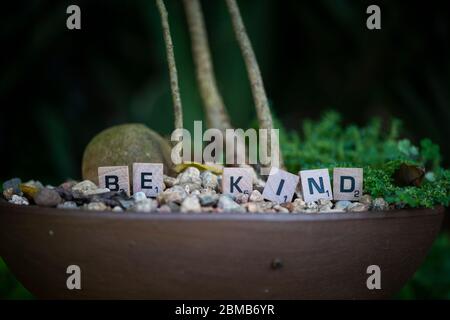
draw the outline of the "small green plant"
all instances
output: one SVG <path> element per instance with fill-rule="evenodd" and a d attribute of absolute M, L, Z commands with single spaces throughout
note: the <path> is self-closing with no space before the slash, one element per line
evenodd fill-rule
<path fill-rule="evenodd" d="M 410 140 L 401 138 L 401 122 L 397 120 L 392 120 L 388 130 L 383 128 L 379 119 L 373 119 L 368 125 L 361 127 L 354 125 L 343 126 L 340 114 L 331 111 L 325 113 L 320 120 L 315 122 L 310 120 L 304 121 L 301 132 L 280 132 L 280 138 L 284 156 L 285 165 L 289 171 L 296 172 L 302 169 L 308 169 L 325 167 L 332 168 L 340 166 L 352 166 L 364 168 L 364 192 L 375 197 L 383 197 L 386 201 L 399 207 L 407 206 L 412 207 L 432 207 L 436 205 L 443 205 L 448 206 L 450 201 L 450 171 L 440 167 L 441 161 L 440 148 L 428 139 L 421 140 L 420 146 L 414 145 Z M 405 170 L 423 172 L 421 168 L 425 168 L 426 174 L 418 185 L 409 185 L 403 186 L 396 182 L 395 174 L 403 165 L 407 166 Z"/>

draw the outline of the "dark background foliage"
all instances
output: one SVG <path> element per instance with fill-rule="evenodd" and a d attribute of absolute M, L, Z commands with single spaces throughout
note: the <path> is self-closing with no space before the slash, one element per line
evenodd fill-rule
<path fill-rule="evenodd" d="M 165 52 L 159 18 L 154 1 L 145 0 L 47 1 L 31 0 L 5 2 L 0 13 L 0 103 L 2 112 L 0 118 L 0 147 L 2 158 L 1 181 L 15 176 L 56 184 L 69 177 L 79 179 L 82 152 L 89 140 L 102 129 L 112 125 L 127 122 L 141 122 L 166 136 L 174 127 Z M 403 121 L 407 137 L 416 142 L 427 136 L 440 145 L 445 165 L 449 164 L 450 148 L 446 140 L 450 135 L 450 49 L 450 13 L 439 0 L 428 4 L 418 2 L 329 0 L 307 1 L 241 1 L 239 5 L 260 65 L 274 114 L 287 129 L 297 129 L 305 118 L 318 119 L 322 110 L 333 108 L 343 114 L 346 123 L 364 124 L 375 115 L 387 121 L 395 116 Z M 255 113 L 244 65 L 231 28 L 230 20 L 224 1 L 202 1 L 218 84 L 235 126 L 245 128 L 255 119 Z M 194 120 L 204 119 L 195 77 L 185 17 L 181 1 L 166 0 L 172 30 L 187 128 L 192 128 Z M 427 269 L 408 285 L 401 297 L 449 297 L 449 285 L 450 256 L 438 253 L 450 249 L 448 238 L 443 234 L 426 263 Z M 370 31 L 366 28 L 366 6 L 379 3 L 382 11 L 382 30 Z M 82 30 L 72 32 L 66 28 L 66 9 L 69 4 L 78 4 L 82 11 Z M 12 293 L 5 286 L 14 287 L 3 272 L 0 276 L 0 296 L 7 296 Z"/>

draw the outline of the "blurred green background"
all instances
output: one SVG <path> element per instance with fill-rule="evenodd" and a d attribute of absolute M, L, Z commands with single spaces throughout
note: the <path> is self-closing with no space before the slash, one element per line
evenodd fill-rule
<path fill-rule="evenodd" d="M 17 176 L 24 180 L 35 179 L 51 184 L 58 184 L 68 178 L 79 179 L 82 153 L 85 146 L 96 133 L 111 125 L 127 122 L 142 122 L 165 136 L 173 130 L 173 116 L 165 51 L 158 12 L 153 0 L 29 1 L 6 2 L 0 13 L 1 64 L 0 83 L 0 148 L 2 155 L 1 181 Z M 446 140 L 450 135 L 450 12 L 443 9 L 444 2 L 437 1 L 430 5 L 398 1 L 361 1 L 339 0 L 295 1 L 241 0 L 239 5 L 258 59 L 273 112 L 285 128 L 296 131 L 305 118 L 317 119 L 323 110 L 332 108 L 343 114 L 346 123 L 364 124 L 376 115 L 387 122 L 393 117 L 401 119 L 406 130 L 406 137 L 415 142 L 426 136 L 440 145 L 445 167 L 449 164 L 450 148 Z M 255 120 L 255 113 L 244 64 L 232 32 L 230 20 L 224 1 L 202 1 L 218 84 L 235 127 L 246 128 Z M 186 127 L 192 129 L 194 120 L 205 120 L 196 83 L 186 21 L 181 0 L 166 0 L 176 55 Z M 396 297 L 402 298 L 450 298 L 450 242 L 448 228 L 444 228 L 421 269 Z M 4 262 L 0 260 L 0 298 L 27 298 L 32 297 L 8 271 Z M 371 4 L 379 4 L 382 12 L 382 30 L 370 31 L 366 28 L 366 7 Z M 82 30 L 66 29 L 66 9 L 69 4 L 79 4 L 82 14 Z"/>

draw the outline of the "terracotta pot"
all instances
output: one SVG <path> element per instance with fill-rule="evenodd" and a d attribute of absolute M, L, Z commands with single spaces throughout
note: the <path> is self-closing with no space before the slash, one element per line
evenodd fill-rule
<path fill-rule="evenodd" d="M 380 213 L 335 213 L 314 215 L 298 214 L 172 214 L 106 213 L 13 206 L 2 204 L 0 208 L 0 253 L 17 278 L 38 298 L 139 298 L 162 299 L 342 299 L 387 298 L 399 290 L 420 266 L 439 230 L 443 219 L 444 208 L 391 211 Z M 68 290 L 66 286 L 66 270 L 69 265 L 80 265 L 82 290 Z M 381 290 L 367 290 L 367 268 L 370 264 L 381 267 Z"/>

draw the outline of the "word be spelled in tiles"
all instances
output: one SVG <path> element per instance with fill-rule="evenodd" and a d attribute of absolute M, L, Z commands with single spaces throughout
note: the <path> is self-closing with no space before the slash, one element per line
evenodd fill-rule
<path fill-rule="evenodd" d="M 328 169 L 318 169 L 316 170 L 308 170 L 300 171 L 300 176 L 303 195 L 305 202 L 318 201 L 316 200 L 323 199 L 332 200 L 333 198 L 329 174 Z"/>
<path fill-rule="evenodd" d="M 100 188 L 107 188 L 113 191 L 125 191 L 130 196 L 130 190 L 129 173 L 128 166 L 109 166 L 107 167 L 98 167 L 99 184 Z"/>
<path fill-rule="evenodd" d="M 133 163 L 133 193 L 141 192 L 145 193 L 147 197 L 156 197 L 159 193 L 163 191 L 163 164 L 157 163 Z"/>
<path fill-rule="evenodd" d="M 251 168 L 224 168 L 223 172 L 222 183 L 222 192 L 225 194 L 236 195 L 240 193 L 246 193 L 250 194 L 253 189 L 253 173 Z"/>
<path fill-rule="evenodd" d="M 333 182 L 334 200 L 359 200 L 362 195 L 363 189 L 363 168 L 334 168 L 333 175 Z"/>
<path fill-rule="evenodd" d="M 299 181 L 299 176 L 277 168 L 272 168 L 264 189 L 263 192 L 263 197 L 268 200 L 279 203 L 291 202 L 297 185 Z"/>

